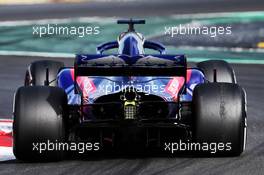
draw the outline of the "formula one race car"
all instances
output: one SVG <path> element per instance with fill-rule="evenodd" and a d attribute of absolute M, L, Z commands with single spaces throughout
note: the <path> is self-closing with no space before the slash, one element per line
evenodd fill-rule
<path fill-rule="evenodd" d="M 158 150 L 165 151 L 164 146 L 173 145 L 179 141 L 195 145 L 196 151 L 206 155 L 210 154 L 211 143 L 217 143 L 218 151 L 211 155 L 238 156 L 244 151 L 246 138 L 246 98 L 245 91 L 237 84 L 235 75 L 233 70 L 227 62 L 220 60 L 211 60 L 198 63 L 195 68 L 187 68 L 186 55 L 166 55 L 164 46 L 158 43 L 146 40 L 141 34 L 135 31 L 134 24 L 144 24 L 145 20 L 130 20 L 119 20 L 117 24 L 129 24 L 128 31 L 120 34 L 117 41 L 108 42 L 98 46 L 96 55 L 82 54 L 77 55 L 73 67 L 66 67 L 60 62 L 46 60 L 33 62 L 27 69 L 25 79 L 25 85 L 17 90 L 14 100 L 14 123 L 13 127 L 14 145 L 14 155 L 21 160 L 56 160 L 61 159 L 66 150 L 69 150 L 73 143 L 92 143 L 89 147 L 95 152 L 130 150 Z M 118 49 L 118 54 L 102 54 L 111 49 Z M 160 54 L 145 54 L 144 49 L 152 49 Z M 206 143 L 210 146 L 205 149 L 196 145 Z M 177 148 L 171 146 L 169 150 Z M 50 149 L 50 143 L 54 143 Z M 62 145 L 63 149 L 57 148 Z M 44 145 L 48 141 L 48 146 Z M 40 149 L 44 152 L 36 151 Z"/>

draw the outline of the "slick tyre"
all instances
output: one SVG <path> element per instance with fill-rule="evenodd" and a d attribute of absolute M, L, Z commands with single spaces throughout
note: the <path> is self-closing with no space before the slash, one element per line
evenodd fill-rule
<path fill-rule="evenodd" d="M 25 80 L 24 82 L 25 86 L 41 86 L 45 85 L 47 70 L 48 72 L 49 86 L 57 86 L 57 80 L 56 82 L 57 75 L 59 71 L 63 66 L 64 68 L 64 63 L 55 61 L 47 60 L 42 60 L 40 61 L 36 61 L 30 64 L 27 71 L 26 70 Z"/>
<path fill-rule="evenodd" d="M 67 114 L 67 97 L 64 91 L 58 87 L 38 86 L 30 86 L 28 87 L 20 87 L 17 91 L 15 95 L 14 108 L 14 114 L 13 135 L 14 139 L 13 148 L 14 154 L 17 159 L 27 161 L 53 161 L 62 159 L 63 155 L 63 150 L 56 150 L 51 144 L 49 148 L 47 143 L 56 143 L 65 142 L 65 135 L 64 120 Z"/>
<path fill-rule="evenodd" d="M 230 83 L 208 83 L 206 84 L 201 84 L 196 86 L 194 90 L 193 99 L 193 112 L 194 116 L 193 131 L 193 136 L 195 143 L 205 144 L 214 148 L 207 150 L 200 150 L 201 155 L 209 155 L 213 156 L 217 155 L 222 156 L 237 156 L 241 154 L 245 148 L 246 138 L 246 96 L 244 91 L 239 85 Z"/>
<path fill-rule="evenodd" d="M 216 82 L 223 82 L 232 83 L 236 83 L 236 77 L 233 69 L 230 64 L 223 60 L 209 60 L 207 61 L 199 62 L 197 65 L 198 68 L 202 70 L 205 76 L 205 78 L 211 82 L 214 82 L 214 71 L 216 71 Z"/>

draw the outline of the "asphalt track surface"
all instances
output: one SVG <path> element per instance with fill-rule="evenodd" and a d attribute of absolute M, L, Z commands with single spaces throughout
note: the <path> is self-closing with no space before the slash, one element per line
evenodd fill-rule
<path fill-rule="evenodd" d="M 102 17 L 107 16 L 130 17 L 153 16 L 161 16 L 175 14 L 185 14 L 216 12 L 223 12 L 246 11 L 262 11 L 264 6 L 264 0 L 109 0 L 98 0 L 97 2 L 91 1 L 82 3 L 74 4 L 65 4 L 61 3 L 57 4 L 33 5 L 22 5 L 0 6 L 0 20 L 20 20 L 29 19 L 52 18 L 60 18 L 92 16 L 100 16 Z"/>
<path fill-rule="evenodd" d="M 0 163 L 0 174 L 60 174 L 147 174 L 233 174 L 263 174 L 264 170 L 263 164 L 264 160 L 264 119 L 263 115 L 264 97 L 264 65 L 255 65 L 237 64 L 233 66 L 237 76 L 238 83 L 247 91 L 248 107 L 248 138 L 246 151 L 240 157 L 228 158 L 213 158 L 181 157 L 170 158 L 166 157 L 155 157 L 155 154 L 151 157 L 127 157 L 126 155 L 117 157 L 106 157 L 82 159 L 66 160 L 60 162 L 46 163 L 25 163 L 14 160 L 5 161 Z M 33 61 L 46 58 L 20 57 L 9 56 L 0 56 L 0 106 L 0 115 L 10 116 L 12 112 L 12 102 L 13 94 L 18 86 L 23 85 L 24 74 L 28 64 Z M 59 58 L 58 60 L 64 61 L 67 66 L 72 65 L 73 60 L 68 58 Z"/>
<path fill-rule="evenodd" d="M 238 82 L 247 91 L 248 107 L 248 135 L 246 151 L 239 157 L 229 158 L 209 158 L 177 157 L 175 158 L 161 157 L 131 157 L 122 156 L 113 158 L 88 158 L 84 160 L 65 160 L 60 162 L 44 163 L 25 163 L 14 160 L 0 162 L 0 174 L 99 174 L 97 175 L 106 174 L 264 174 L 264 117 L 263 113 L 264 99 L 264 65 L 253 65 L 239 64 L 233 65 L 236 73 Z M 169 0 L 167 4 L 154 5 L 146 1 L 142 2 L 144 6 L 130 3 L 130 7 L 125 10 L 119 10 L 129 4 L 122 3 L 108 4 L 104 5 L 95 3 L 76 5 L 72 5 L 52 6 L 48 5 L 44 6 L 25 6 L 18 8 L 16 6 L 4 7 L 0 7 L 0 20 L 5 20 L 51 18 L 58 18 L 84 16 L 130 16 L 135 13 L 138 16 L 149 15 L 158 16 L 163 15 L 185 13 L 198 13 L 209 12 L 232 11 L 257 10 L 263 10 L 264 5 L 264 1 L 258 0 L 253 0 L 249 1 L 245 0 L 217 0 L 213 2 L 210 0 L 202 0 L 198 4 L 196 0 L 179 0 L 175 1 Z M 38 60 L 43 58 L 7 56 L 0 56 L 0 115 L 10 119 L 12 112 L 12 106 L 13 94 L 18 87 L 23 85 L 24 74 L 28 64 L 34 60 Z M 64 61 L 67 65 L 71 65 L 73 60 L 60 58 L 58 60 Z"/>

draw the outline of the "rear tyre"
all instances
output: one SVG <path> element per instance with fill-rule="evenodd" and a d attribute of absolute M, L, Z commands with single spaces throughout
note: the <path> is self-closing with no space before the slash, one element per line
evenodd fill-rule
<path fill-rule="evenodd" d="M 51 86 L 57 86 L 57 80 L 56 82 L 57 75 L 59 71 L 63 66 L 64 68 L 64 63 L 56 61 L 46 60 L 42 60 L 40 61 L 36 61 L 30 64 L 25 76 L 25 86 L 37 86 L 37 85 L 41 86 L 45 85 L 46 77 L 47 70 L 48 70 L 48 74 L 49 82 L 52 82 L 48 85 Z"/>
<path fill-rule="evenodd" d="M 65 138 L 64 119 L 67 114 L 67 98 L 65 92 L 61 89 L 56 87 L 40 86 L 33 86 L 29 87 L 22 87 L 18 89 L 15 95 L 14 110 L 14 121 L 13 130 L 14 142 L 13 148 L 14 154 L 18 160 L 35 161 L 43 161 L 58 160 L 62 159 L 63 151 L 57 150 L 52 150 L 52 146 L 49 146 L 50 150 L 44 150 L 40 153 L 40 144 L 48 149 L 48 142 L 53 143 L 60 142 L 64 142 Z M 38 150 L 33 146 L 38 144 Z M 47 143 L 45 145 L 41 143 Z"/>
<path fill-rule="evenodd" d="M 193 101 L 193 110 L 194 118 L 193 133 L 193 137 L 195 142 L 203 144 L 204 143 L 213 146 L 213 150 L 206 150 L 200 151 L 207 155 L 236 156 L 240 155 L 243 151 L 245 147 L 246 137 L 246 96 L 244 91 L 241 87 L 236 84 L 226 83 L 209 83 L 207 84 L 201 84 L 196 86 L 194 90 Z M 216 146 L 219 148 L 214 148 Z M 213 145 L 216 143 L 217 145 Z"/>
<path fill-rule="evenodd" d="M 199 62 L 197 65 L 198 68 L 202 70 L 205 76 L 205 78 L 211 82 L 214 82 L 214 70 L 216 70 L 216 82 L 223 82 L 232 83 L 236 83 L 236 77 L 233 69 L 230 64 L 223 60 L 209 60 L 207 61 Z"/>

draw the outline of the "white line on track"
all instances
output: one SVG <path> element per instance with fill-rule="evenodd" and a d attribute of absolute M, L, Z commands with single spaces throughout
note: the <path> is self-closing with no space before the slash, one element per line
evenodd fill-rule
<path fill-rule="evenodd" d="M 240 17 L 245 16 L 249 17 L 254 16 L 258 16 L 263 17 L 264 13 L 264 11 L 247 11 L 245 12 L 222 12 L 210 13 L 206 13 L 188 14 L 180 14 L 172 15 L 173 18 L 178 19 L 188 19 L 192 18 L 196 19 L 205 18 L 205 19 L 225 17 Z"/>
<path fill-rule="evenodd" d="M 106 23 L 112 24 L 112 22 L 117 20 L 117 18 L 111 17 L 79 17 L 75 18 L 71 18 L 55 19 L 45 19 L 31 20 L 27 20 L 9 21 L 0 21 L 0 26 L 2 27 L 21 26 L 37 25 L 54 24 L 59 24 L 76 23 L 93 23 L 104 24 L 108 24 Z"/>
<path fill-rule="evenodd" d="M 67 53 L 61 53 L 45 52 L 40 52 L 24 51 L 6 51 L 2 50 L 2 52 L 0 49 L 0 55 L 7 56 L 28 56 L 35 57 L 33 56 L 38 57 L 48 57 L 55 58 L 53 57 L 66 58 L 74 58 L 75 56 L 75 54 Z"/>
<path fill-rule="evenodd" d="M 11 147 L 1 147 L 0 145 L 0 161 L 14 160 L 15 158 L 15 156 L 13 154 L 13 148 Z"/>
<path fill-rule="evenodd" d="M 231 48 L 227 47 L 214 47 L 210 46 L 206 47 L 200 46 L 181 46 L 177 48 L 183 49 L 198 50 L 204 51 L 202 50 L 215 51 L 222 51 L 227 52 L 244 53 L 264 53 L 264 49 L 260 48 L 247 48 L 235 47 Z"/>

